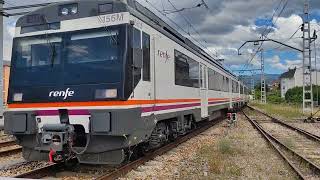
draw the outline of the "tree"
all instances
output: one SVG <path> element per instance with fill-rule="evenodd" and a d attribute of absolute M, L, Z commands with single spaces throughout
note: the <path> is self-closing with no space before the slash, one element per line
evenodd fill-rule
<path fill-rule="evenodd" d="M 273 103 L 275 104 L 279 104 L 284 102 L 286 101 L 282 98 L 281 97 L 281 91 L 279 90 L 274 90 L 270 92 L 269 92 L 267 96 L 267 102 Z"/>
<path fill-rule="evenodd" d="M 285 96 L 285 100 L 289 103 L 301 104 L 303 100 L 303 88 L 301 87 L 295 87 L 290 89 L 286 92 Z"/>
<path fill-rule="evenodd" d="M 285 95 L 285 100 L 290 103 L 297 103 L 301 104 L 303 100 L 303 87 L 295 87 L 288 90 Z M 313 86 L 313 100 L 319 102 L 320 100 L 320 86 Z M 319 96 L 317 95 L 318 93 L 319 95 Z"/>

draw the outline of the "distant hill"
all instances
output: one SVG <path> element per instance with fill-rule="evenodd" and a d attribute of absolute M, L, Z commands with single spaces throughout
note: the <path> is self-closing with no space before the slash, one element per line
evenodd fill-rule
<path fill-rule="evenodd" d="M 266 84 L 271 85 L 274 81 L 279 79 L 280 75 L 281 74 L 265 74 L 266 82 Z M 242 74 L 241 79 L 249 88 L 251 85 L 251 77 L 253 76 L 247 75 L 243 75 Z M 261 75 L 259 74 L 255 75 L 254 76 L 255 84 L 258 85 L 256 84 L 260 83 L 261 77 Z"/>

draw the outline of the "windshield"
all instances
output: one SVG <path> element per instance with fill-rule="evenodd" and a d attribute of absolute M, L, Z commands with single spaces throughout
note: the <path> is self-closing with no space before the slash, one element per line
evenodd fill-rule
<path fill-rule="evenodd" d="M 16 51 L 17 52 L 16 67 L 18 68 L 43 66 L 56 64 L 60 64 L 61 60 L 61 45 L 62 39 L 59 37 L 49 37 L 45 38 L 30 38 L 23 40 L 19 41 L 18 44 Z"/>
<path fill-rule="evenodd" d="M 125 53 L 126 41 L 126 25 L 121 25 L 105 28 L 83 30 L 72 32 L 68 32 L 30 37 L 14 38 L 12 61 L 12 85 L 17 86 L 50 86 L 59 84 L 59 86 L 85 84 L 114 83 L 120 81 L 123 58 L 123 53 Z"/>
<path fill-rule="evenodd" d="M 118 37 L 119 31 L 115 30 L 113 31 L 101 32 L 95 32 L 80 34 L 76 34 L 71 36 L 70 45 L 67 47 L 69 52 L 67 58 L 69 63 L 74 64 L 78 63 L 82 63 L 102 61 L 118 61 L 119 48 Z"/>

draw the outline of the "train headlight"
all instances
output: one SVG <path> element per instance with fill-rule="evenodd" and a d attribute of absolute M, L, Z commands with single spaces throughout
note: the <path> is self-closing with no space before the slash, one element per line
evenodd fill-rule
<path fill-rule="evenodd" d="M 71 14 L 77 14 L 78 10 L 78 7 L 77 6 L 73 6 L 71 9 Z"/>
<path fill-rule="evenodd" d="M 112 98 L 116 98 L 117 96 L 117 89 L 99 89 L 97 90 L 96 90 L 95 94 L 95 98 L 98 99 Z"/>
<path fill-rule="evenodd" d="M 99 7 L 99 13 L 108 13 L 113 11 L 113 4 L 111 3 L 108 3 L 104 4 L 100 4 Z"/>
<path fill-rule="evenodd" d="M 66 5 L 61 5 L 59 8 L 59 15 L 65 16 L 69 15 L 73 15 L 78 13 L 78 4 L 68 4 Z"/>
<path fill-rule="evenodd" d="M 17 102 L 22 101 L 23 95 L 23 93 L 14 93 L 13 97 L 13 101 Z"/>
<path fill-rule="evenodd" d="M 69 9 L 67 8 L 62 8 L 60 13 L 62 14 L 60 15 L 64 15 L 64 16 L 69 14 Z"/>

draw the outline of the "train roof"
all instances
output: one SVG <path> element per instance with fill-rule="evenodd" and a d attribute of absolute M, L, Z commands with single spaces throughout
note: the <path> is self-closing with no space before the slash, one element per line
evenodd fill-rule
<path fill-rule="evenodd" d="M 69 0 L 71 1 L 66 1 L 54 3 L 42 8 L 36 10 L 26 15 L 19 18 L 16 24 L 17 27 L 37 25 L 42 24 L 59 22 L 65 20 L 75 19 L 106 14 L 124 12 L 129 12 L 146 23 L 162 33 L 168 36 L 173 40 L 182 46 L 205 59 L 209 62 L 213 64 L 221 70 L 238 80 L 237 76 L 225 68 L 221 63 L 217 61 L 201 48 L 195 44 L 189 39 L 185 37 L 144 6 L 134 0 L 73 0 Z M 58 14 L 60 5 L 69 3 L 78 3 L 79 13 L 69 16 L 59 16 Z M 112 12 L 100 13 L 99 14 L 98 7 L 101 4 L 105 4 L 108 3 L 113 3 Z M 37 18 L 40 20 L 37 22 L 30 22 L 28 17 L 36 15 L 43 16 L 46 18 Z"/>

